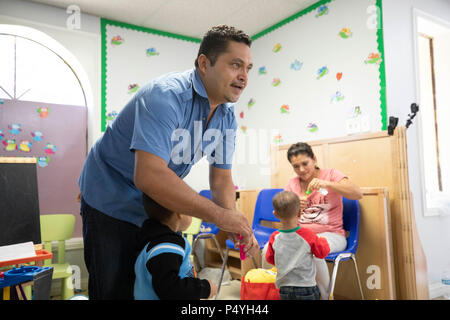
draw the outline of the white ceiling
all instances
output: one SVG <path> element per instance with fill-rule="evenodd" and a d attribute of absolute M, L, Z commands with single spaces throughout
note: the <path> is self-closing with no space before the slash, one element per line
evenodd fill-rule
<path fill-rule="evenodd" d="M 26 0 L 33 2 L 45 4 L 66 9 L 70 5 L 78 5 L 83 13 L 141 26 L 198 38 L 202 38 L 205 32 L 214 25 L 223 24 L 235 26 L 252 36 L 319 1 L 320 0 Z"/>

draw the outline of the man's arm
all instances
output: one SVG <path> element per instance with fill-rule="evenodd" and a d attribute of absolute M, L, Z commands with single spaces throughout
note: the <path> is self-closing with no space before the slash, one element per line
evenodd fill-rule
<path fill-rule="evenodd" d="M 231 169 L 223 169 L 215 167 L 210 164 L 209 176 L 209 180 L 212 199 L 215 203 L 221 207 L 232 210 L 238 212 L 235 207 L 236 199 L 236 193 L 232 179 Z M 241 234 L 243 236 L 242 243 L 246 245 L 244 250 L 248 256 L 254 256 L 256 248 L 259 250 L 259 247 L 253 233 L 250 239 L 246 239 L 245 235 Z M 230 236 L 235 244 L 239 243 L 237 236 L 238 233 L 231 233 Z"/>
<path fill-rule="evenodd" d="M 150 153 L 140 150 L 135 150 L 135 159 L 134 182 L 137 188 L 139 189 L 161 205 L 172 211 L 196 217 L 215 224 L 222 230 L 229 232 L 241 234 L 248 239 L 251 233 L 251 228 L 245 216 L 233 208 L 225 208 L 218 205 L 206 198 L 201 196 L 193 190 L 168 167 L 166 162 L 161 158 Z M 226 202 L 230 201 L 231 196 L 227 197 Z"/>

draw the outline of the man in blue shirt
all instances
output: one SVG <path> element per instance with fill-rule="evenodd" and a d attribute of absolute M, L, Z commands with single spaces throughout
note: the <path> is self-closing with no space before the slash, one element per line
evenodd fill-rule
<path fill-rule="evenodd" d="M 217 26 L 208 31 L 203 38 L 195 64 L 195 69 L 179 73 L 170 73 L 153 80 L 139 90 L 91 149 L 84 165 L 79 181 L 81 193 L 81 213 L 83 220 L 84 256 L 89 275 L 89 295 L 91 299 L 133 299 L 134 265 L 137 254 L 137 233 L 146 216 L 142 202 L 142 192 L 169 210 L 196 217 L 215 224 L 222 230 L 230 233 L 231 238 L 237 241 L 237 235 L 243 235 L 241 242 L 250 256 L 259 248 L 252 232 L 250 223 L 244 215 L 235 209 L 235 192 L 231 174 L 231 162 L 234 151 L 235 135 L 237 126 L 233 103 L 237 101 L 247 84 L 249 71 L 252 67 L 250 38 L 243 32 L 227 26 Z M 189 172 L 191 167 L 206 154 L 210 165 L 209 180 L 213 202 L 199 195 L 182 180 Z"/>

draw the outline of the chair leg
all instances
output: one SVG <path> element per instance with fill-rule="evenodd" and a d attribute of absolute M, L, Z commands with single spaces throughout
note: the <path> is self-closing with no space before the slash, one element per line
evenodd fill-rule
<path fill-rule="evenodd" d="M 355 268 L 355 270 L 358 282 L 359 287 L 362 300 L 364 300 L 363 290 L 362 287 L 359 275 L 356 259 L 355 255 L 352 255 L 351 258 L 353 260 Z"/>
<path fill-rule="evenodd" d="M 227 246 L 224 259 L 223 258 L 223 263 L 221 268 L 220 275 L 219 279 L 217 292 L 215 298 L 215 300 L 217 300 L 220 290 L 222 282 L 224 272 L 228 257 L 229 250 L 228 246 Z"/>
<path fill-rule="evenodd" d="M 333 296 L 334 291 L 335 283 L 337 275 L 338 267 L 340 260 L 339 256 L 334 262 L 334 266 L 333 268 L 331 280 L 329 286 L 328 292 L 328 296 L 329 300 L 334 300 L 334 294 Z"/>
<path fill-rule="evenodd" d="M 74 296 L 74 291 L 73 287 L 72 276 L 68 276 L 70 277 L 63 278 L 61 279 L 62 283 L 61 292 L 61 300 L 67 300 Z"/>

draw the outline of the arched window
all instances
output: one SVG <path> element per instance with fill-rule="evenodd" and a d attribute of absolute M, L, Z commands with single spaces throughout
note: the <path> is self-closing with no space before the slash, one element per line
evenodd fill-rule
<path fill-rule="evenodd" d="M 86 106 L 86 98 L 83 88 L 77 75 L 68 63 L 58 54 L 43 44 L 25 37 L 12 34 L 0 33 L 0 98 L 15 100 L 32 101 L 59 104 Z"/>
<path fill-rule="evenodd" d="M 86 155 L 87 121 L 88 106 L 92 107 L 92 93 L 86 73 L 81 65 L 72 53 L 50 36 L 35 29 L 22 26 L 0 24 L 0 157 L 37 157 L 37 171 L 39 206 L 40 214 L 71 213 L 76 217 L 74 236 L 81 237 L 81 220 L 79 214 L 80 205 L 77 199 L 79 192 L 77 183 Z"/>

